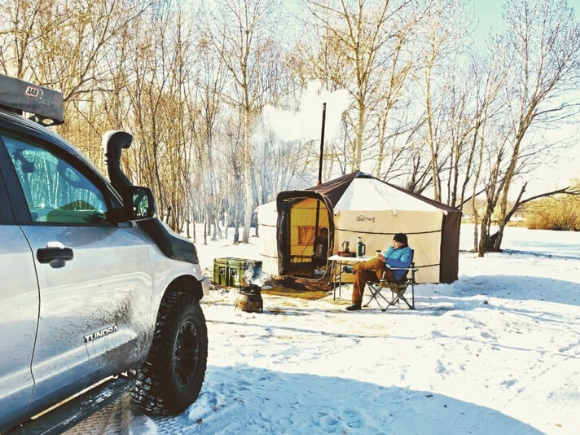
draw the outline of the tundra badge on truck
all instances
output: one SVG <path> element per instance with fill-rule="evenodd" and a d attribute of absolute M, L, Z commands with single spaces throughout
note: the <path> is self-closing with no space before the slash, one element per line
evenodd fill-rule
<path fill-rule="evenodd" d="M 103 329 L 84 336 L 84 340 L 86 344 L 87 343 L 94 340 L 105 336 L 115 332 L 118 330 L 118 326 L 116 324 L 109 327 Z"/>

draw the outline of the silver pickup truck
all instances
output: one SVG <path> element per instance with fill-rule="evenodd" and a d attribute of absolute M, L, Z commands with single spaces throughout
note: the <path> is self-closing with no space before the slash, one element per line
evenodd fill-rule
<path fill-rule="evenodd" d="M 209 281 L 202 274 L 194 244 L 171 232 L 157 217 L 153 195 L 148 188 L 133 186 L 120 169 L 121 151 L 131 145 L 131 135 L 121 131 L 109 132 L 103 138 L 109 181 L 75 148 L 46 127 L 63 122 L 63 94 L 0 74 L 0 433 L 5 434 L 37 414 L 111 376 L 126 376 L 134 379 L 133 400 L 148 413 L 162 415 L 179 414 L 197 399 L 205 376 L 208 347 L 206 322 L 199 302 L 209 289 Z"/>

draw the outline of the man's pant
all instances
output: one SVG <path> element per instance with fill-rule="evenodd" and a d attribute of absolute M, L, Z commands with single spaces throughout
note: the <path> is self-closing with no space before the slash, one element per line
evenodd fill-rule
<path fill-rule="evenodd" d="M 377 281 L 383 278 L 383 274 L 385 271 L 385 278 L 390 281 L 394 279 L 392 271 L 386 268 L 386 263 L 377 258 L 365 261 L 354 265 L 353 270 L 355 274 L 352 297 L 352 303 L 361 306 L 364 292 L 367 281 Z"/>

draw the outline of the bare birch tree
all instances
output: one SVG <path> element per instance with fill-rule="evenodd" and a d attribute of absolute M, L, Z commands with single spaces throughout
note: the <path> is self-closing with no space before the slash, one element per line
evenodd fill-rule
<path fill-rule="evenodd" d="M 574 16 L 574 11 L 565 0 L 510 0 L 505 7 L 504 18 L 506 29 L 497 39 L 494 51 L 505 53 L 505 68 L 508 79 L 505 89 L 505 98 L 509 109 L 505 116 L 509 122 L 503 130 L 508 142 L 505 150 L 507 162 L 501 182 L 489 194 L 494 200 L 488 202 L 488 214 L 498 204 L 500 208 L 499 231 L 488 239 L 482 236 L 479 249 L 481 256 L 487 249 L 500 250 L 505 226 L 511 215 L 519 205 L 526 201 L 523 197 L 526 186 L 524 181 L 514 206 L 508 211 L 508 197 L 514 185 L 516 175 L 521 173 L 525 180 L 525 172 L 535 165 L 539 160 L 547 158 L 548 153 L 557 145 L 534 133 L 541 127 L 555 128 L 577 112 L 578 103 L 569 91 L 577 89 L 580 69 L 580 25 Z M 549 195 L 555 192 L 545 192 Z"/>
<path fill-rule="evenodd" d="M 230 87 L 226 88 L 222 96 L 224 102 L 234 108 L 239 117 L 241 128 L 241 142 L 243 146 L 243 181 L 245 202 L 244 207 L 244 226 L 242 242 L 247 243 L 255 204 L 252 179 L 253 175 L 252 146 L 251 138 L 253 129 L 257 123 L 270 88 L 277 80 L 271 75 L 272 67 L 278 60 L 277 45 L 274 38 L 275 22 L 275 12 L 273 0 L 244 0 L 237 2 L 219 0 L 213 5 L 208 5 L 204 28 L 230 75 Z"/>
<path fill-rule="evenodd" d="M 463 38 L 465 34 L 465 29 L 471 26 L 468 14 L 463 0 L 447 0 L 443 2 L 438 2 L 428 9 L 417 42 L 418 54 L 420 61 L 420 66 L 417 70 L 416 79 L 419 86 L 424 106 L 425 118 L 425 128 L 424 140 L 430 152 L 430 162 L 433 193 L 433 198 L 438 201 L 442 201 L 442 181 L 443 167 L 448 166 L 451 158 L 451 149 L 447 146 L 450 142 L 450 132 L 445 123 L 449 106 L 450 88 L 448 79 L 453 63 L 460 60 L 460 48 L 465 46 Z"/>
<path fill-rule="evenodd" d="M 111 89 L 111 76 L 110 59 L 127 29 L 155 0 L 102 0 L 91 2 L 80 0 L 47 1 L 7 0 L 0 5 L 0 70 L 5 74 L 60 90 L 64 95 L 66 123 L 58 128 L 59 132 L 72 141 L 95 162 L 100 162 L 100 135 L 104 119 L 97 109 L 105 96 Z"/>
<path fill-rule="evenodd" d="M 192 36 L 187 31 L 191 28 L 182 9 L 168 3 L 161 4 L 145 16 L 133 30 L 138 37 L 132 38 L 130 50 L 133 54 L 131 61 L 127 66 L 130 77 L 127 92 L 134 135 L 133 160 L 130 168 L 134 181 L 151 187 L 155 192 L 159 205 L 160 214 L 174 230 L 181 230 L 189 207 L 186 198 L 190 182 L 191 160 L 194 156 L 193 150 L 192 129 L 189 124 L 189 106 L 185 103 L 189 96 L 189 87 L 192 73 L 190 65 L 196 61 L 191 49 Z"/>
<path fill-rule="evenodd" d="M 347 118 L 352 135 L 348 139 L 350 148 L 349 165 L 351 171 L 360 169 L 363 158 L 363 149 L 370 144 L 368 139 L 371 135 L 370 119 L 372 115 L 382 111 L 382 117 L 386 117 L 386 111 L 392 108 L 392 101 L 397 97 L 399 76 L 403 79 L 407 72 L 405 63 L 398 65 L 397 60 L 401 45 L 407 41 L 406 36 L 409 26 L 406 19 L 412 15 L 407 14 L 416 3 L 410 0 L 397 1 L 389 0 L 341 0 L 336 2 L 328 1 L 312 1 L 304 2 L 313 17 L 313 28 L 318 31 L 318 39 L 313 46 L 303 46 L 303 55 L 311 69 L 312 78 L 319 78 L 324 82 L 331 82 L 336 88 L 348 90 L 353 99 L 353 110 L 348 112 Z M 387 86 L 390 92 L 396 93 L 388 104 L 382 104 L 384 83 L 394 79 L 398 82 L 393 86 Z"/>
<path fill-rule="evenodd" d="M 217 175 L 220 169 L 225 169 L 225 162 L 219 159 L 219 155 L 216 151 L 219 140 L 219 125 L 222 103 L 221 99 L 226 83 L 226 77 L 225 66 L 221 57 L 214 51 L 207 34 L 201 33 L 197 48 L 200 55 L 196 71 L 195 88 L 193 96 L 198 106 L 199 115 L 197 123 L 192 123 L 194 134 L 194 139 L 198 149 L 198 160 L 197 171 L 202 182 L 198 196 L 203 203 L 203 210 L 204 220 L 208 225 L 213 225 L 211 236 L 212 241 L 217 238 L 219 229 L 219 214 L 228 189 L 220 184 L 221 178 Z M 206 244 L 208 234 L 207 230 L 204 234 L 204 244 Z"/>

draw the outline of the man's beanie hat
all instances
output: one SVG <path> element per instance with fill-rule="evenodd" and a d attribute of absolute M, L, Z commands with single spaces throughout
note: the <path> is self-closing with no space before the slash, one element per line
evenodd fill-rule
<path fill-rule="evenodd" d="M 406 234 L 400 233 L 396 233 L 398 234 L 395 234 L 393 239 L 398 242 L 401 243 L 406 244 L 408 243 L 408 239 Z"/>

